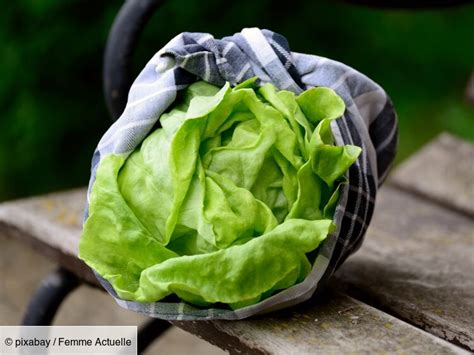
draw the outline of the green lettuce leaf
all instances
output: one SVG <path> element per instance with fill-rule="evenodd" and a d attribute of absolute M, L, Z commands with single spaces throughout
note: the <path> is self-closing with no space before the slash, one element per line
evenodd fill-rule
<path fill-rule="evenodd" d="M 85 223 L 79 250 L 79 257 L 109 282 L 122 299 L 144 302 L 155 302 L 173 294 L 192 304 L 204 306 L 219 302 L 238 308 L 258 302 L 274 293 L 304 280 L 312 268 L 306 254 L 315 251 L 334 228 L 331 221 L 339 198 L 340 185 L 344 182 L 344 175 L 360 154 L 360 148 L 352 146 L 336 146 L 331 131 L 331 121 L 342 116 L 345 109 L 343 101 L 333 90 L 321 87 L 310 89 L 298 96 L 288 91 L 278 91 L 270 83 L 259 87 L 253 78 L 233 88 L 227 84 L 220 89 L 205 82 L 198 82 L 188 87 L 176 101 L 171 110 L 160 117 L 162 127 L 152 132 L 129 157 L 111 154 L 103 157 L 96 171 L 96 178 L 90 194 L 89 215 Z"/>

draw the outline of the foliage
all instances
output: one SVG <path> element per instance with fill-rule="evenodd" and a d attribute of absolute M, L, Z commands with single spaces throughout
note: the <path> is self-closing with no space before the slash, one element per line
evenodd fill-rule
<path fill-rule="evenodd" d="M 243 27 L 257 26 L 271 29 L 286 35 L 293 50 L 323 55 L 346 63 L 365 73 L 383 86 L 391 96 L 398 111 L 401 131 L 399 159 L 403 159 L 441 131 L 446 130 L 465 138 L 474 140 L 474 109 L 463 102 L 463 91 L 474 63 L 474 47 L 470 43 L 474 28 L 474 5 L 450 9 L 423 11 L 399 11 L 368 8 L 328 1 L 295 1 L 282 3 L 268 0 L 245 0 L 228 2 L 224 8 L 221 1 L 170 0 L 155 15 L 146 30 L 136 57 L 136 72 L 151 55 L 177 33 L 184 31 L 210 32 L 220 37 L 238 31 Z M 0 19 L 0 111 L 0 200 L 87 184 L 90 160 L 95 144 L 110 123 L 102 98 L 101 76 L 102 52 L 108 30 L 121 1 L 60 0 L 23 0 L 3 4 Z"/>
<path fill-rule="evenodd" d="M 110 283 L 121 299 L 153 303 L 173 294 L 190 303 L 203 306 L 218 302 L 238 308 L 252 304 L 305 279 L 311 269 L 311 263 L 306 254 L 314 251 L 332 230 L 332 221 L 339 197 L 340 186 L 346 172 L 359 156 L 361 148 L 349 145 L 335 146 L 331 131 L 331 121 L 342 116 L 345 110 L 344 101 L 330 88 L 312 88 L 297 96 L 289 91 L 278 91 L 271 83 L 258 87 L 254 77 L 231 89 L 228 83 L 221 89 L 201 81 L 190 85 L 176 101 L 174 109 L 160 117 L 162 127 L 152 132 L 132 154 L 108 154 L 100 160 L 90 197 L 89 211 L 79 246 L 79 257 Z"/>

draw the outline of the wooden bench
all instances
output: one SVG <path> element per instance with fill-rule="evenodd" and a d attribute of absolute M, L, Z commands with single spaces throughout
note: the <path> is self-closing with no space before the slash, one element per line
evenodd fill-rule
<path fill-rule="evenodd" d="M 378 195 L 375 214 L 361 249 L 342 266 L 332 281 L 325 299 L 315 300 L 291 309 L 242 321 L 171 322 L 175 325 L 233 353 L 270 353 L 274 354 L 363 352 L 406 353 L 466 353 L 474 348 L 474 147 L 447 134 L 443 134 L 398 168 Z M 76 257 L 81 228 L 85 189 L 75 190 L 0 204 L 0 233 L 23 240 L 87 283 L 97 285 L 96 281 L 90 270 Z"/>

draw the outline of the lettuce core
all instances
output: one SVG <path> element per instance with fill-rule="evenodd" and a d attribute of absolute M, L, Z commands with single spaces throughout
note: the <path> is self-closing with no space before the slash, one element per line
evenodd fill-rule
<path fill-rule="evenodd" d="M 345 108 L 344 101 L 332 90 L 324 87 L 312 88 L 297 96 L 287 91 L 278 91 L 270 83 L 259 87 L 252 78 L 232 89 L 228 84 L 221 89 L 204 82 L 198 82 L 189 86 L 170 111 L 160 117 L 162 128 L 155 129 L 130 156 L 111 154 L 101 158 L 90 197 L 89 212 L 81 239 L 79 256 L 111 284 L 121 299 L 143 302 L 155 302 L 173 294 L 192 304 L 204 306 L 219 302 L 237 308 L 256 303 L 280 290 L 303 281 L 312 268 L 307 253 L 314 251 L 334 228 L 331 221 L 339 198 L 339 187 L 344 181 L 344 175 L 362 151 L 358 146 L 335 146 L 330 126 L 331 121 L 343 115 Z"/>

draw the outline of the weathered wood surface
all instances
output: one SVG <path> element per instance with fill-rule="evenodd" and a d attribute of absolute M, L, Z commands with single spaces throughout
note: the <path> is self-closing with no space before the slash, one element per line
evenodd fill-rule
<path fill-rule="evenodd" d="M 344 295 L 332 294 L 329 301 L 310 306 L 306 304 L 289 311 L 281 311 L 276 314 L 240 321 L 184 322 L 172 322 L 176 325 L 234 354 L 345 354 L 350 353 L 359 354 L 364 353 L 412 354 L 416 353 L 435 354 L 468 353 L 463 350 L 434 336 L 428 334 L 398 319 Z"/>
<path fill-rule="evenodd" d="M 388 183 L 393 187 L 385 187 L 379 192 L 376 211 L 361 250 L 347 261 L 339 271 L 337 277 L 350 294 L 445 339 L 474 351 L 474 218 L 474 145 L 457 139 L 447 134 L 443 134 L 398 168 Z M 432 199 L 438 203 L 429 203 Z"/>
<path fill-rule="evenodd" d="M 401 165 L 396 171 L 391 180 L 396 186 L 450 207 L 474 218 L 474 145 L 456 138 L 448 134 L 444 133 L 432 142 L 424 147 L 416 154 Z"/>
<path fill-rule="evenodd" d="M 428 203 L 392 187 L 384 187 L 378 196 L 376 212 L 361 250 L 346 261 L 337 274 L 338 281 L 345 285 L 349 294 L 410 322 L 438 336 L 474 350 L 474 223 L 473 219 L 437 205 Z"/>
<path fill-rule="evenodd" d="M 277 354 L 352 351 L 370 352 L 375 351 L 402 352 L 428 351 L 434 353 L 462 353 L 461 349 L 417 329 L 393 317 L 344 295 L 338 295 L 329 302 L 311 306 L 305 305 L 295 311 L 278 313 L 278 316 L 262 317 L 258 319 L 239 322 L 175 322 L 178 326 L 235 353 L 273 353 Z M 90 271 L 76 256 L 80 231 L 82 211 L 85 200 L 85 188 L 71 191 L 0 204 L 0 232 L 23 239 L 87 280 L 91 278 Z"/>
<path fill-rule="evenodd" d="M 391 352 L 456 353 L 462 349 L 410 325 L 406 321 L 466 348 L 472 347 L 473 291 L 473 222 L 468 201 L 461 198 L 452 202 L 443 187 L 443 179 L 450 178 L 452 192 L 463 186 L 472 186 L 457 175 L 470 174 L 470 169 L 459 168 L 454 179 L 446 171 L 456 169 L 447 163 L 446 149 L 457 149 L 451 137 L 440 139 L 432 149 L 443 153 L 429 154 L 424 150 L 408 162 L 410 170 L 403 165 L 394 175 L 395 187 L 385 187 L 379 195 L 376 214 L 362 249 L 342 267 L 333 286 L 373 306 L 369 306 L 341 293 L 327 302 L 315 305 L 304 305 L 293 310 L 254 319 L 236 322 L 176 322 L 175 324 L 224 348 L 237 352 L 270 353 Z M 0 204 L 0 233 L 22 239 L 91 283 L 95 280 L 90 271 L 76 256 L 81 227 L 82 212 L 85 201 L 85 189 L 78 190 Z M 444 174 L 432 170 L 437 179 L 431 181 L 416 172 L 416 167 L 424 169 L 427 163 L 431 168 L 442 167 Z M 424 179 L 425 183 L 415 189 L 417 179 Z M 429 184 L 433 182 L 440 186 L 441 194 Z M 473 148 L 463 144 L 463 152 Z M 433 193 L 438 204 L 431 203 Z M 462 153 L 468 163 L 469 153 Z M 437 164 L 427 159 L 435 156 Z M 417 161 L 419 158 L 429 162 L 424 164 Z"/>
<path fill-rule="evenodd" d="M 78 275 L 89 283 L 97 284 L 95 277 L 88 267 L 77 257 L 78 246 L 82 225 L 82 219 L 86 198 L 86 188 L 73 190 L 13 201 L 0 204 L 0 233 L 7 236 L 20 239 L 47 256 Z"/>

